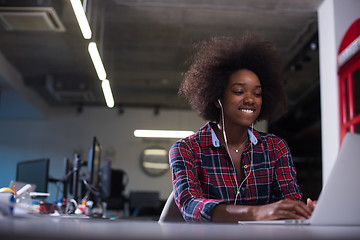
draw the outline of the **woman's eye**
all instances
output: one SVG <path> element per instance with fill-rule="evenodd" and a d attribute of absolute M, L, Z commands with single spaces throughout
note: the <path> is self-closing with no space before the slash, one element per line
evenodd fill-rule
<path fill-rule="evenodd" d="M 243 91 L 234 91 L 234 94 L 239 95 L 243 94 Z"/>
<path fill-rule="evenodd" d="M 262 93 L 260 92 L 255 92 L 254 96 L 255 95 L 257 97 L 261 97 L 262 95 Z"/>

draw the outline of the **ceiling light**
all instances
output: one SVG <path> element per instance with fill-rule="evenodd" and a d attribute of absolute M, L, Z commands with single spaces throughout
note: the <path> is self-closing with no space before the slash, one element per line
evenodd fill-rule
<path fill-rule="evenodd" d="M 164 149 L 145 149 L 144 152 L 145 155 L 158 155 L 162 156 L 166 155 L 165 156 L 167 155 L 167 151 Z"/>
<path fill-rule="evenodd" d="M 150 162 L 143 162 L 143 166 L 146 168 L 157 169 L 169 169 L 169 165 L 168 163 L 164 163 Z"/>
<path fill-rule="evenodd" d="M 94 65 L 96 71 L 100 80 L 105 80 L 106 78 L 106 72 L 104 67 L 99 53 L 95 42 L 90 42 L 88 46 L 88 50 Z"/>
<path fill-rule="evenodd" d="M 101 85 L 103 90 L 103 92 L 107 106 L 110 108 L 112 108 L 114 105 L 114 101 L 112 93 L 110 86 L 109 80 L 105 79 L 106 80 L 103 80 Z"/>
<path fill-rule="evenodd" d="M 310 49 L 314 51 L 317 50 L 317 46 L 318 47 L 316 42 L 311 42 L 310 45 Z"/>
<path fill-rule="evenodd" d="M 80 0 L 70 0 L 71 3 L 76 17 L 81 30 L 84 38 L 87 39 L 91 39 L 91 37 L 92 33 L 87 19 L 83 8 Z"/>
<path fill-rule="evenodd" d="M 168 130 L 136 130 L 134 131 L 134 135 L 135 137 L 152 138 L 183 138 L 188 136 L 194 133 L 193 131 L 186 131 Z"/>

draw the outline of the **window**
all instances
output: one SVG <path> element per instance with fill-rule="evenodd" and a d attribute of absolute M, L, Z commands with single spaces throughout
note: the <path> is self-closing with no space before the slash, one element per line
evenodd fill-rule
<path fill-rule="evenodd" d="M 353 22 L 345 34 L 340 45 L 338 55 L 338 60 L 339 68 L 338 72 L 339 80 L 339 88 L 340 120 L 340 136 L 342 141 L 347 132 L 356 133 L 360 133 L 360 18 L 359 18 Z"/>
<path fill-rule="evenodd" d="M 341 142 L 347 132 L 360 133 L 360 58 L 358 53 L 353 59 L 352 64 L 348 64 L 343 67 L 339 75 L 340 84 L 339 88 L 340 92 L 340 120 Z"/>

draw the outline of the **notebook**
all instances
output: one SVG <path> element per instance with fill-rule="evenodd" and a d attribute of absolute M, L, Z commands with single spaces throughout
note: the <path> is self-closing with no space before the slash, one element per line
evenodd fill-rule
<path fill-rule="evenodd" d="M 282 220 L 260 221 L 239 221 L 240 224 L 299 224 L 322 225 L 360 225 L 360 158 L 360 134 L 348 133 L 345 137 L 336 160 L 319 196 L 316 206 L 310 218 L 305 220 L 296 220 L 292 219 Z"/>

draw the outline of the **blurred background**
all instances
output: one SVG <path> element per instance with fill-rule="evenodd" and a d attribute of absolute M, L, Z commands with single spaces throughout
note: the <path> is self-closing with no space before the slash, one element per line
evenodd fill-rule
<path fill-rule="evenodd" d="M 123 172 L 126 177 L 121 193 L 128 199 L 138 192 L 145 192 L 158 199 L 161 205 L 172 190 L 171 176 L 167 166 L 162 172 L 144 168 L 144 161 L 165 162 L 162 157 L 146 161 L 145 149 L 161 149 L 167 152 L 176 139 L 135 137 L 133 133 L 137 129 L 187 130 L 196 131 L 205 123 L 190 108 L 187 102 L 177 94 L 194 43 L 215 36 L 240 36 L 246 31 L 255 31 L 274 43 L 281 54 L 286 78 L 285 88 L 289 99 L 288 111 L 276 114 L 270 121 L 258 123 L 257 130 L 274 133 L 284 138 L 290 146 L 298 173 L 298 179 L 306 197 L 317 198 L 322 186 L 321 112 L 320 101 L 318 10 L 323 0 L 235 0 L 181 1 L 92 0 L 82 1 L 92 34 L 87 40 L 82 34 L 70 1 L 32 0 L 0 0 L 0 162 L 0 186 L 6 186 L 16 178 L 16 166 L 19 161 L 49 158 L 49 178 L 63 179 L 65 158 L 73 164 L 76 153 L 85 162 L 89 161 L 95 135 L 102 149 L 99 167 L 110 161 L 112 170 Z M 91 41 L 95 43 L 104 67 L 104 79 L 108 80 L 114 101 L 110 107 L 105 100 L 99 75 L 95 69 L 87 47 Z M 62 196 L 63 186 L 54 181 L 49 183 L 50 201 L 55 201 Z"/>

